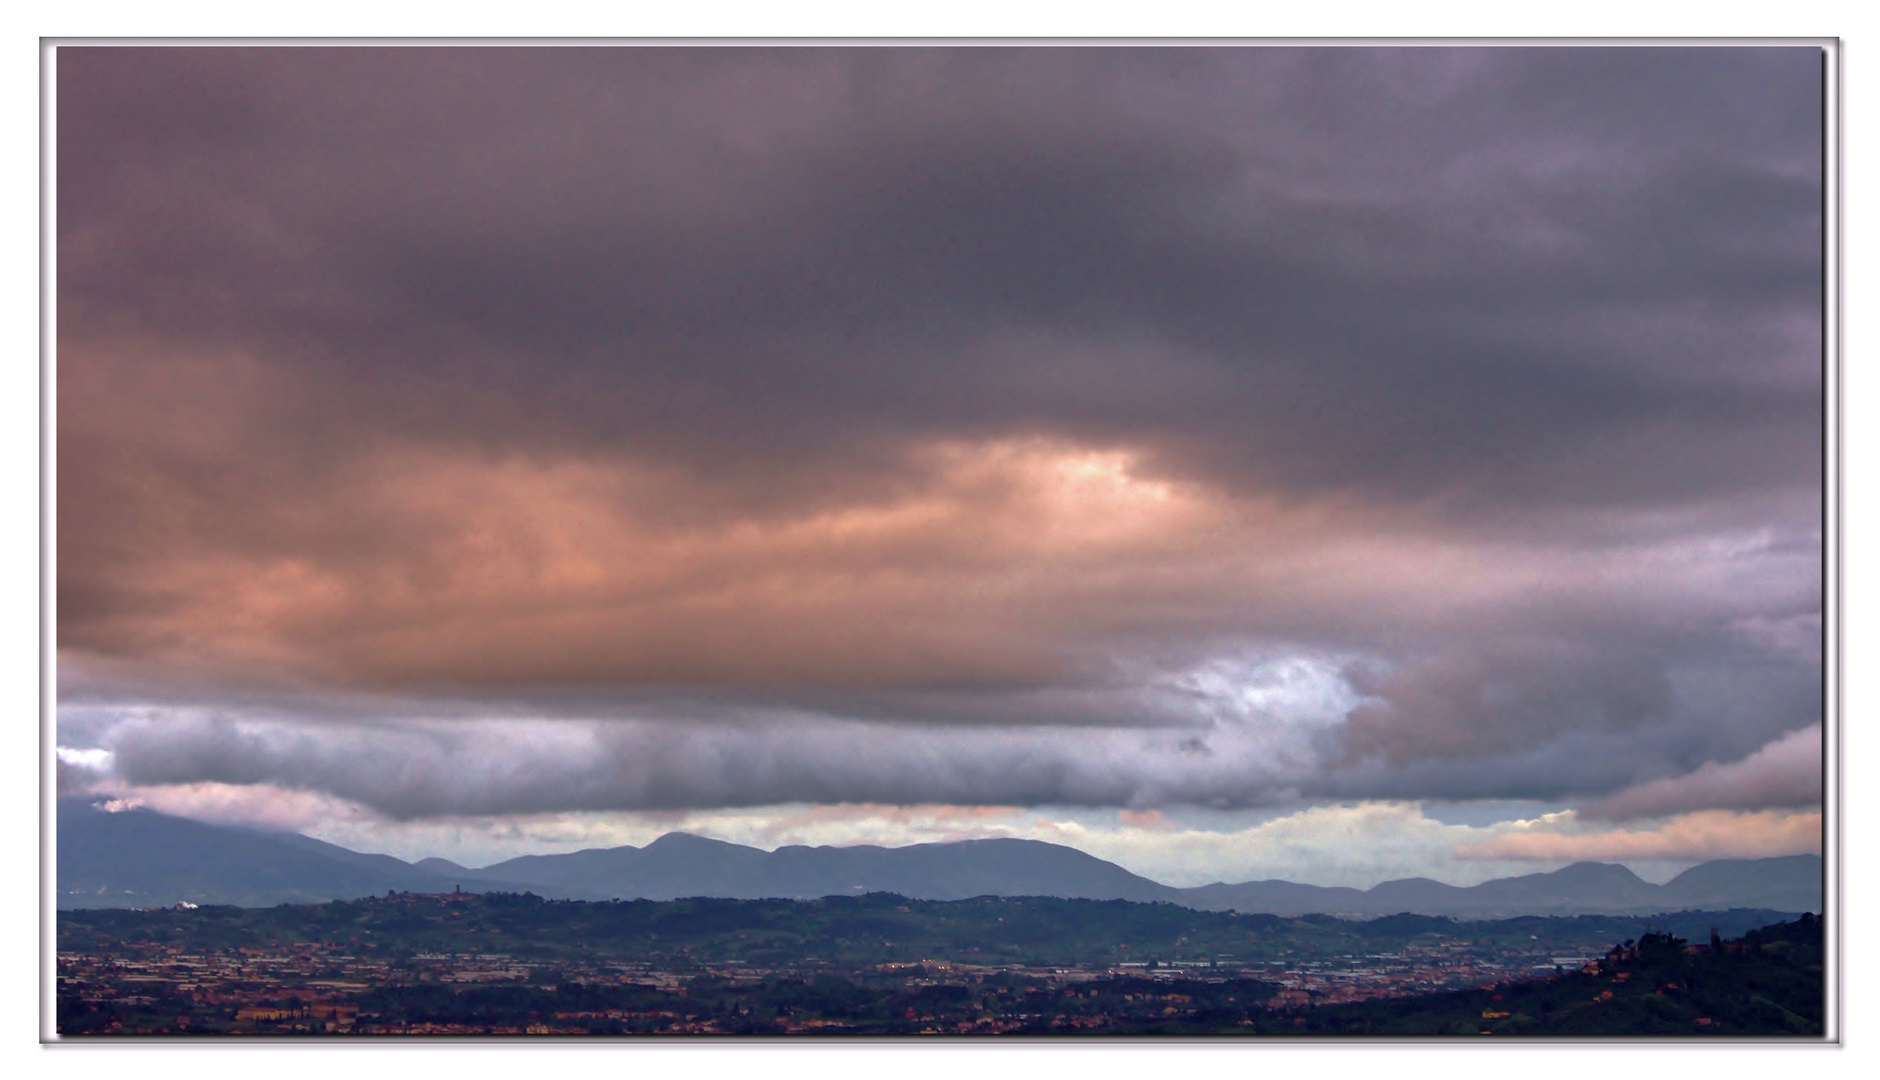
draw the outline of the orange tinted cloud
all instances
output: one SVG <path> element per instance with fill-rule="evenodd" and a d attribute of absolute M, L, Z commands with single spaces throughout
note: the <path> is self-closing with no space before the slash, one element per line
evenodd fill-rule
<path fill-rule="evenodd" d="M 618 455 L 494 456 L 405 441 L 334 445 L 327 460 L 267 429 L 296 388 L 246 356 L 143 361 L 82 355 L 68 365 L 65 475 L 73 493 L 62 516 L 62 647 L 189 668 L 271 665 L 343 681 L 477 684 L 604 681 L 635 683 L 739 682 L 856 685 L 1025 682 L 1057 678 L 1079 644 L 1111 634 L 1185 627 L 1208 634 L 1268 621 L 1309 610 L 1327 595 L 1358 593 L 1389 612 L 1468 557 L 1429 539 L 1371 537 L 1360 515 L 1335 503 L 1248 499 L 1151 472 L 1139 450 L 1035 435 L 901 445 L 890 484 L 805 504 L 754 506 L 685 472 Z M 139 410 L 105 389 L 118 375 L 137 375 L 168 388 Z M 1506 582 L 1478 571 L 1450 576 L 1456 604 L 1495 594 Z"/>
<path fill-rule="evenodd" d="M 1819 812 L 1760 811 L 1751 813 L 1706 810 L 1679 816 L 1657 827 L 1581 833 L 1536 830 L 1507 833 L 1456 848 L 1458 857 L 1481 859 L 1525 859 L 1551 861 L 1655 859 L 1689 861 L 1741 858 L 1757 858 L 1821 852 L 1822 816 Z"/>
<path fill-rule="evenodd" d="M 1607 553 L 1444 537 L 1408 514 L 1361 508 L 1344 499 L 1259 496 L 1160 471 L 1144 449 L 1041 435 L 903 441 L 886 448 L 873 481 L 781 503 L 758 502 L 701 474 L 620 453 L 496 454 L 406 439 L 323 439 L 294 420 L 296 396 L 318 388 L 242 353 L 142 355 L 135 344 L 72 358 L 62 400 L 61 592 L 61 647 L 199 672 L 262 668 L 363 684 L 730 683 L 812 686 L 1012 685 L 1066 679 L 1083 649 L 1130 634 L 1168 639 L 1428 630 L 1499 617 L 1509 607 L 1666 592 L 1685 606 L 1727 582 L 1659 573 L 1650 549 L 1617 563 Z M 150 396 L 124 397 L 123 380 L 149 384 Z"/>
<path fill-rule="evenodd" d="M 135 534 L 97 559 L 86 559 L 84 521 L 72 521 L 71 586 L 110 598 L 96 614 L 77 603 L 65 613 L 64 645 L 114 654 L 157 652 L 172 662 L 273 661 L 344 679 L 462 682 L 593 680 L 681 682 L 715 679 L 889 683 L 960 677 L 995 681 L 1035 678 L 1058 666 L 1049 628 L 1067 622 L 1062 604 L 1092 604 L 1122 618 L 1127 598 L 1179 597 L 1198 583 L 1189 534 L 1205 536 L 1227 524 L 1222 512 L 1191 492 L 1132 475 L 1129 453 L 1029 439 L 920 448 L 903 489 L 869 501 L 745 516 L 715 505 L 686 478 L 617 459 L 493 460 L 404 445 L 354 457 L 330 477 L 287 494 L 257 490 L 238 507 L 203 505 L 201 491 L 150 492 L 122 519 Z M 258 519 L 272 535 L 218 535 L 222 512 Z M 1144 586 L 1135 578 L 1159 572 L 1176 580 Z M 325 518 L 296 536 L 293 521 Z"/>
<path fill-rule="evenodd" d="M 1768 744 L 1741 761 L 1726 763 L 1710 762 L 1685 775 L 1658 779 L 1617 792 L 1580 808 L 1582 817 L 1615 820 L 1646 817 L 1702 808 L 1748 808 L 1802 806 L 1819 803 L 1822 796 L 1823 730 L 1817 725 L 1791 733 Z"/>
<path fill-rule="evenodd" d="M 719 681 L 815 685 L 1032 682 L 1060 678 L 1081 646 L 1128 633 L 1226 634 L 1337 626 L 1359 607 L 1365 623 L 1432 627 L 1606 569 L 1570 552 L 1507 558 L 1488 547 L 1382 530 L 1383 522 L 1336 505 L 1247 499 L 1146 473 L 1137 452 L 1036 436 L 913 446 L 898 485 L 870 499 L 739 513 L 685 475 L 618 458 L 494 459 L 405 444 L 372 449 L 291 493 L 269 492 L 258 478 L 236 506 L 203 505 L 200 490 L 149 495 L 134 523 L 149 545 L 88 583 L 81 563 L 73 583 L 112 591 L 119 604 L 93 619 L 75 609 L 61 631 L 64 646 L 132 656 L 147 652 L 172 665 L 272 664 L 344 681 L 478 685 L 571 682 L 670 684 Z M 219 536 L 224 513 L 249 517 L 248 531 Z"/>

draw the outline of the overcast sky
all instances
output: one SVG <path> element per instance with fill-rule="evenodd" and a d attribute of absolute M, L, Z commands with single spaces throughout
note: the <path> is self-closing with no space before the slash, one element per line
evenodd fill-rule
<path fill-rule="evenodd" d="M 371 850 L 470 858 L 646 840 L 676 826 L 762 845 L 1028 835 L 1074 844 L 1176 884 L 1276 876 L 1354 885 L 1415 872 L 1457 881 L 1587 858 L 1658 864 L 1819 850 L 1822 691 L 1822 56 L 1816 48 L 1139 49 L 61 48 L 57 59 L 59 739 L 64 786 L 202 817 L 289 825 Z"/>

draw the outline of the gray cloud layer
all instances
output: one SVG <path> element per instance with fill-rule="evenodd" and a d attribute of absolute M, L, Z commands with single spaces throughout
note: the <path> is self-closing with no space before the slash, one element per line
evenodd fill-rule
<path fill-rule="evenodd" d="M 252 344 L 316 369 L 329 391 L 299 403 L 277 449 L 333 458 L 294 439 L 389 424 L 420 437 L 547 450 L 579 441 L 680 460 L 718 481 L 779 479 L 753 456 L 853 473 L 856 450 L 910 436 L 1049 428 L 1150 443 L 1181 467 L 1227 482 L 1361 489 L 1368 497 L 1605 504 L 1813 481 L 1817 418 L 1820 263 L 1819 56 L 1808 50 L 1279 50 L 593 50 L 69 50 L 61 62 L 61 329 L 70 341 L 117 330 Z"/>
<path fill-rule="evenodd" d="M 343 793 L 400 814 L 576 805 L 706 805 L 767 799 L 1248 803 L 1294 796 L 1599 794 L 1743 756 L 1820 716 L 1821 303 L 1821 55 L 1798 49 L 65 49 L 59 51 L 59 644 L 71 663 L 117 674 L 73 697 L 131 711 L 168 693 L 141 681 L 167 671 L 214 712 L 241 678 L 315 686 L 295 721 L 160 710 L 108 729 L 126 777 L 277 782 Z M 1208 668 L 1246 652 L 1339 659 L 1329 721 L 1246 704 L 1290 754 L 1283 768 L 1209 727 L 1244 667 Z M 430 734 L 437 695 L 539 707 L 593 733 L 595 761 L 574 770 L 505 720 L 460 747 Z M 392 690 L 421 702 L 368 738 L 312 703 L 328 685 Z"/>
<path fill-rule="evenodd" d="M 1818 805 L 1823 795 L 1822 730 L 1817 726 L 1790 733 L 1741 760 L 1728 763 L 1709 762 L 1689 774 L 1654 780 L 1625 790 L 1580 808 L 1583 817 L 1610 819 L 1627 819 L 1709 808 L 1751 808 Z"/>

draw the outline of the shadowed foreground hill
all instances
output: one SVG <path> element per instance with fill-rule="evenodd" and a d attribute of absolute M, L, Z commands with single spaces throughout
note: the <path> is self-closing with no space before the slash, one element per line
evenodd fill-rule
<path fill-rule="evenodd" d="M 1668 933 L 1649 933 L 1616 945 L 1587 970 L 1484 988 L 1296 1010 L 1256 1017 L 1246 1026 L 1260 1034 L 1350 1035 L 1735 1036 L 1820 1036 L 1826 1032 L 1822 921 L 1806 914 L 1798 920 L 1751 930 L 1735 941 L 1694 946 Z"/>

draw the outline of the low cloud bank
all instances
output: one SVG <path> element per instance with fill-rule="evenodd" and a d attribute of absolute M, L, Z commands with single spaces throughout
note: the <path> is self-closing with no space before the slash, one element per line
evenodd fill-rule
<path fill-rule="evenodd" d="M 1633 859 L 1700 861 L 1719 859 L 1748 859 L 1821 852 L 1822 813 L 1769 810 L 1748 813 L 1723 810 L 1706 810 L 1683 815 L 1655 827 L 1587 832 L 1555 831 L 1560 822 L 1547 822 L 1458 847 L 1456 854 L 1463 858 L 1559 862 L 1587 860 L 1618 861 Z"/>

